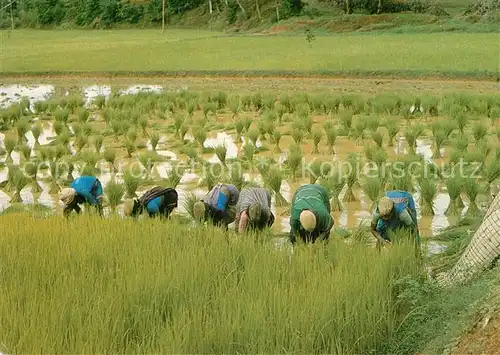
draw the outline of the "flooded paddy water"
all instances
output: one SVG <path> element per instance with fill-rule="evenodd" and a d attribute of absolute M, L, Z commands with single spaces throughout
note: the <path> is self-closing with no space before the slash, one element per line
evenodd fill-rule
<path fill-rule="evenodd" d="M 200 163 L 193 169 L 187 148 L 194 150 L 197 161 L 204 161 L 210 164 L 220 164 L 220 159 L 214 149 L 225 146 L 225 161 L 228 166 L 235 163 L 244 167 L 242 173 L 245 180 L 262 185 L 264 181 L 257 168 L 249 168 L 244 145 L 249 143 L 250 130 L 259 131 L 258 137 L 255 141 L 254 163 L 261 157 L 272 160 L 272 166 L 282 168 L 284 175 L 280 191 L 289 204 L 295 190 L 301 185 L 309 182 L 309 177 L 302 174 L 294 180 L 288 176 L 287 164 L 289 149 L 294 143 L 293 136 L 297 112 L 282 114 L 282 120 L 273 119 L 274 130 L 281 133 L 278 153 L 272 135 L 260 129 L 259 122 L 280 112 L 284 105 L 280 100 L 285 99 L 277 93 L 268 108 L 254 109 L 255 97 L 248 99 L 243 94 L 235 93 L 224 94 L 220 100 L 216 101 L 218 93 L 213 93 L 209 101 L 203 94 L 189 96 L 186 90 L 167 91 L 161 85 L 134 85 L 118 89 L 103 85 L 93 85 L 71 90 L 63 90 L 50 85 L 10 85 L 0 87 L 0 108 L 7 110 L 13 105 L 20 104 L 22 97 L 29 98 L 31 114 L 25 114 L 33 122 L 40 122 L 43 128 L 36 143 L 32 131 L 25 132 L 26 143 L 32 150 L 33 158 L 42 147 L 54 146 L 56 137 L 54 112 L 36 112 L 34 103 L 48 99 L 70 97 L 75 94 L 80 95 L 83 101 L 82 110 L 89 111 L 89 118 L 80 124 L 89 124 L 93 129 L 82 151 L 93 151 L 93 142 L 97 134 L 105 138 L 98 154 L 102 160 L 102 152 L 109 147 L 116 150 L 117 172 L 113 174 L 103 160 L 99 162 L 100 171 L 97 175 L 104 186 L 112 179 L 123 183 L 123 169 L 132 163 L 136 163 L 139 156 L 145 152 L 156 153 L 157 158 L 151 171 L 151 178 L 144 182 L 137 191 L 138 195 L 157 182 L 168 178 L 174 166 L 184 164 L 186 168 L 177 187 L 180 198 L 178 213 L 184 213 L 183 198 L 193 191 L 199 198 L 207 192 L 200 184 L 204 178 Z M 311 132 L 322 130 L 325 121 L 332 120 L 339 131 L 334 146 L 335 154 L 330 153 L 324 133 L 318 147 L 320 153 L 313 153 L 312 133 L 306 133 L 300 143 L 303 161 L 309 163 L 315 160 L 336 164 L 347 161 L 350 153 L 358 153 L 365 162 L 366 144 L 373 144 L 368 128 L 364 129 L 361 139 L 355 139 L 350 135 L 342 134 L 343 122 L 339 113 L 322 113 L 314 107 L 308 109 L 305 120 L 310 120 Z M 412 191 L 416 202 L 420 229 L 423 236 L 430 236 L 457 222 L 461 215 L 448 216 L 445 213 L 450 201 L 446 188 L 446 180 L 440 180 L 433 201 L 433 215 L 421 215 L 422 198 L 418 186 Z M 353 185 L 354 201 L 342 203 L 342 210 L 333 212 L 336 227 L 349 229 L 370 223 L 373 204 L 362 187 L 362 182 L 358 181 Z M 442 157 L 435 159 L 430 125 L 442 118 L 422 115 L 416 121 L 426 129 L 415 141 L 415 153 L 425 162 L 441 165 L 446 164 L 452 149 L 452 137 L 440 149 Z M 390 120 L 400 120 L 400 129 L 392 145 L 388 147 L 388 137 L 385 132 L 383 146 L 389 162 L 409 156 L 411 152 L 404 133 L 412 123 L 400 117 L 409 114 L 402 112 L 397 114 L 379 113 L 380 121 L 375 128 L 386 129 L 382 124 Z M 38 193 L 32 193 L 30 183 L 21 191 L 21 197 L 26 204 L 35 202 L 59 209 L 60 203 L 55 195 L 50 193 L 50 173 L 46 170 L 39 173 L 38 178 L 42 191 Z M 274 195 L 272 209 L 276 216 L 276 222 L 273 228 L 276 232 L 285 233 L 289 231 L 289 207 L 276 207 Z M 7 154 L 0 155 L 0 183 L 8 179 L 8 164 L 23 165 L 24 159 L 18 150 L 14 149 L 10 156 L 11 162 L 7 161 Z M 75 145 L 74 129 L 78 124 L 77 110 L 69 115 L 68 129 L 72 134 L 70 145 L 73 157 L 79 158 Z M 176 133 L 175 116 L 182 115 L 182 123 L 187 129 L 181 141 Z M 12 193 L 0 190 L 0 211 L 9 206 Z M 251 128 L 238 135 L 235 123 L 239 120 L 249 120 Z M 17 130 L 13 127 L 0 134 L 0 147 L 5 149 L 5 138 L 7 134 L 15 136 Z M 126 151 L 126 142 L 133 140 L 130 131 L 135 131 L 134 151 L 131 159 Z M 127 120 L 124 133 L 112 127 L 113 122 Z M 106 103 L 102 110 L 93 104 L 98 97 L 102 97 Z M 160 138 L 154 150 L 150 138 L 155 132 Z M 135 123 L 132 118 L 124 118 L 128 112 L 138 112 Z M 461 216 L 467 211 L 468 203 L 466 196 L 462 193 L 464 204 Z M 240 101 L 235 115 L 232 102 L 235 98 Z M 477 202 L 481 204 L 488 202 L 488 196 L 480 196 Z M 364 118 L 362 114 L 353 114 L 353 122 Z M 493 147 L 498 145 L 494 138 L 486 135 Z M 347 190 L 345 186 L 340 195 L 341 202 Z M 306 105 L 306 100 L 297 105 L 297 110 Z M 148 122 L 141 130 L 141 122 L 144 118 Z M 73 176 L 78 177 L 80 173 L 76 167 Z M 469 145 L 473 151 L 474 147 L 471 139 Z M 229 182 L 225 175 L 221 180 Z"/>

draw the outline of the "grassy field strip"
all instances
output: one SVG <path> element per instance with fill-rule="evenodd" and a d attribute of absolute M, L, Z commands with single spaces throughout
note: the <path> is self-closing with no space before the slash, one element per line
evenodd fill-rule
<path fill-rule="evenodd" d="M 71 73 L 86 72 L 101 73 L 110 72 L 165 73 L 205 71 L 209 72 L 232 72 L 239 75 L 254 71 L 259 75 L 269 71 L 276 71 L 279 76 L 285 72 L 338 74 L 342 73 L 385 74 L 412 73 L 416 75 L 447 73 L 452 76 L 479 73 L 491 75 L 498 72 L 498 57 L 493 54 L 499 44 L 497 34 L 451 34 L 395 35 L 350 35 L 318 37 L 310 46 L 303 36 L 292 37 L 258 36 L 206 38 L 202 41 L 189 41 L 185 39 L 207 35 L 205 33 L 176 31 L 170 38 L 183 39 L 177 42 L 169 42 L 157 31 L 143 30 L 88 32 L 82 35 L 80 31 L 23 31 L 14 32 L 9 39 L 6 33 L 2 33 L 1 73 Z M 485 48 L 489 49 L 493 55 L 485 55 Z"/>

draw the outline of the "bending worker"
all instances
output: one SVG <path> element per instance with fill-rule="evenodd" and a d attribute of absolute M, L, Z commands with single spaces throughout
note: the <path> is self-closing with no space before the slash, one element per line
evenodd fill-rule
<path fill-rule="evenodd" d="M 334 220 L 330 214 L 330 203 L 327 192 L 323 187 L 317 184 L 308 184 L 300 187 L 293 196 L 292 201 L 290 223 L 290 240 L 293 245 L 296 241 L 297 234 L 305 242 L 314 242 L 319 238 L 326 241 L 329 238 L 330 232 L 334 224 Z"/>
<path fill-rule="evenodd" d="M 102 202 L 103 190 L 101 182 L 96 177 L 90 176 L 80 176 L 71 183 L 70 188 L 64 188 L 60 193 L 60 199 L 65 205 L 63 215 L 68 216 L 73 210 L 77 213 L 81 212 L 80 204 L 87 204 L 96 208 L 99 213 L 102 214 Z"/>
<path fill-rule="evenodd" d="M 420 241 L 417 222 L 417 214 L 414 200 L 411 194 L 405 191 L 388 191 L 385 196 L 380 199 L 376 208 L 372 215 L 371 230 L 372 233 L 382 245 L 392 243 L 389 234 L 398 230 L 405 230 L 415 235 L 416 242 Z"/>
<path fill-rule="evenodd" d="M 147 191 L 138 199 L 127 200 L 124 207 L 124 216 L 136 218 L 146 210 L 150 218 L 158 216 L 162 218 L 168 218 L 173 210 L 178 206 L 178 194 L 176 190 L 172 188 L 166 188 L 157 186 Z"/>
<path fill-rule="evenodd" d="M 216 226 L 222 226 L 227 229 L 229 224 L 233 222 L 235 218 L 235 208 L 239 198 L 239 190 L 233 184 L 224 184 L 220 183 L 215 186 L 208 194 L 199 201 L 194 204 L 193 211 L 194 216 L 197 221 L 202 222 L 209 220 Z"/>
<path fill-rule="evenodd" d="M 271 227 L 275 221 L 275 217 L 271 211 L 271 195 L 269 190 L 259 187 L 249 187 L 242 189 L 236 206 L 235 229 L 237 233 L 243 233 L 249 229 L 262 230 L 267 227 Z"/>

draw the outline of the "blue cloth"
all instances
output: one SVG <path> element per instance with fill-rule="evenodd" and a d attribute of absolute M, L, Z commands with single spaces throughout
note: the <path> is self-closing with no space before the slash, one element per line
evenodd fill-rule
<path fill-rule="evenodd" d="M 229 199 L 230 198 L 223 193 L 224 192 L 219 192 L 217 200 L 217 203 L 215 207 L 215 210 L 224 212 L 226 210 Z"/>
<path fill-rule="evenodd" d="M 97 197 L 103 194 L 103 189 L 101 184 L 99 180 L 92 176 L 80 176 L 72 182 L 71 187 L 75 190 L 77 194 L 82 196 L 85 198 L 86 202 L 92 205 L 100 205 L 100 201 Z"/>
<path fill-rule="evenodd" d="M 160 196 L 156 198 L 155 198 L 148 203 L 146 207 L 148 213 L 152 214 L 157 213 L 160 211 L 160 208 L 162 204 L 162 197 Z"/>
<path fill-rule="evenodd" d="M 399 215 L 407 209 L 415 224 L 416 236 L 418 242 L 420 239 L 417 224 L 417 214 L 414 200 L 412 195 L 405 191 L 401 191 L 398 190 L 394 191 L 390 191 L 386 193 L 386 197 L 390 198 L 394 203 L 394 211 L 389 219 L 385 220 L 381 219 L 378 220 L 376 230 L 384 239 L 388 239 L 388 232 L 389 230 L 393 231 L 400 228 L 407 228 L 407 226 L 399 219 Z"/>

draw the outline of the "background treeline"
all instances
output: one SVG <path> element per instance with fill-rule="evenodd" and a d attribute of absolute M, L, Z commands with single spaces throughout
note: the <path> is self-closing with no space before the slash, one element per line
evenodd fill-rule
<path fill-rule="evenodd" d="M 298 0 L 166 0 L 167 23 L 176 19 L 191 16 L 197 20 L 186 22 L 201 25 L 213 16 L 222 17 L 227 24 L 242 22 L 252 18 L 274 22 L 294 16 L 304 15 L 312 17 L 324 15 L 319 9 L 326 11 L 337 11 L 341 13 L 360 13 L 369 14 L 402 12 L 431 13 L 437 15 L 445 14 L 439 3 L 431 0 L 312 0 L 308 1 Z M 63 25 L 99 28 L 107 28 L 119 25 L 137 25 L 148 26 L 161 24 L 162 18 L 162 0 L 0 0 L 0 26 L 5 29 L 11 26 L 37 28 Z M 500 0 L 479 0 L 467 10 L 472 13 L 496 10 L 500 8 Z"/>

